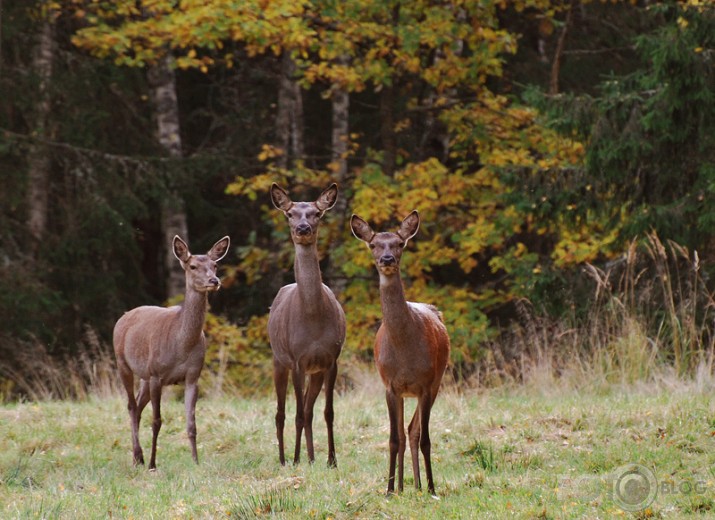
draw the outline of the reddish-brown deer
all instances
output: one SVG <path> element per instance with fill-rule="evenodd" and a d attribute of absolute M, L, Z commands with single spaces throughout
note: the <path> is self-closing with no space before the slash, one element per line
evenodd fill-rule
<path fill-rule="evenodd" d="M 193 459 L 197 464 L 195 409 L 198 392 L 197 383 L 203 366 L 206 349 L 203 327 L 208 304 L 207 297 L 208 293 L 219 289 L 221 284 L 216 274 L 217 264 L 227 253 L 230 241 L 228 236 L 221 239 L 204 255 L 192 255 L 187 245 L 179 236 L 174 236 L 173 251 L 185 272 L 186 281 L 185 298 L 182 305 L 167 308 L 155 306 L 142 306 L 128 311 L 117 322 L 114 329 L 113 342 L 120 376 L 127 393 L 133 445 L 133 459 L 135 464 L 144 464 L 143 452 L 139 442 L 139 425 L 143 409 L 151 400 L 153 413 L 152 432 L 152 445 L 149 469 L 155 470 L 157 439 L 162 422 L 160 410 L 162 386 L 185 382 L 185 401 L 186 427 Z M 134 396 L 134 375 L 140 379 L 138 395 Z"/>
<path fill-rule="evenodd" d="M 333 395 L 337 374 L 337 360 L 345 340 L 346 326 L 344 312 L 330 288 L 322 283 L 317 245 L 317 234 L 320 220 L 326 211 L 332 208 L 337 199 L 338 188 L 335 183 L 323 191 L 315 202 L 293 202 L 285 191 L 274 183 L 270 191 L 272 203 L 287 216 L 295 252 L 294 266 L 295 282 L 281 288 L 275 298 L 270 309 L 268 330 L 273 356 L 274 380 L 277 398 L 276 426 L 280 463 L 285 465 L 284 442 L 283 437 L 288 376 L 291 371 L 296 400 L 296 434 L 294 463 L 299 463 L 302 432 L 304 428 L 309 462 L 314 462 L 313 432 L 312 428 L 314 404 L 325 382 L 325 417 L 328 437 L 328 465 L 336 467 L 336 461 L 333 431 Z M 304 392 L 305 375 L 310 378 Z"/>
<path fill-rule="evenodd" d="M 354 214 L 351 219 L 351 228 L 355 236 L 367 244 L 371 252 L 379 273 L 379 284 L 383 321 L 377 332 L 374 348 L 374 356 L 377 368 L 385 386 L 390 426 L 390 461 L 387 493 L 394 493 L 396 459 L 398 463 L 398 491 L 403 491 L 404 455 L 406 440 L 404 425 L 404 397 L 416 397 L 418 401 L 415 413 L 408 427 L 415 485 L 417 489 L 421 489 L 418 448 L 423 452 L 429 492 L 434 496 L 435 492 L 431 463 L 431 444 L 429 434 L 430 413 L 435 400 L 448 362 L 450 347 L 449 337 L 440 312 L 432 305 L 406 301 L 400 273 L 400 262 L 403 251 L 409 239 L 417 233 L 420 221 L 417 211 L 413 211 L 403 221 L 397 232 L 374 232 L 366 221 Z"/>

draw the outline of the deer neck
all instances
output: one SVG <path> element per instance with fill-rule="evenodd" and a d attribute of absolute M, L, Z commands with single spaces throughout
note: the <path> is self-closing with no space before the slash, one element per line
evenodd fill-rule
<path fill-rule="evenodd" d="M 411 335 L 414 329 L 413 319 L 405 297 L 402 281 L 399 273 L 388 276 L 380 273 L 380 290 L 381 304 L 383 315 L 383 320 L 393 344 Z"/>
<path fill-rule="evenodd" d="M 308 313 L 318 312 L 322 307 L 322 281 L 318 257 L 317 245 L 314 243 L 307 245 L 295 244 L 295 250 L 294 273 L 302 308 Z"/>
<path fill-rule="evenodd" d="M 180 325 L 178 342 L 188 349 L 193 348 L 197 343 L 202 332 L 208 305 L 207 293 L 194 290 L 186 287 L 185 299 L 180 311 Z"/>

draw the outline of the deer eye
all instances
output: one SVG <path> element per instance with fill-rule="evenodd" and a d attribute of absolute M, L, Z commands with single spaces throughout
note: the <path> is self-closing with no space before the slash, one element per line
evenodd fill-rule
<path fill-rule="evenodd" d="M 286 214 L 288 218 L 292 218 L 293 215 L 292 212 L 288 211 L 290 212 L 287 212 Z"/>
<path fill-rule="evenodd" d="M 375 249 L 375 244 L 371 243 L 369 243 L 368 246 L 371 250 Z"/>
<path fill-rule="evenodd" d="M 401 242 L 403 241 L 399 242 L 398 246 L 401 248 L 404 248 L 405 246 L 405 242 Z"/>
<path fill-rule="evenodd" d="M 189 266 L 191 270 L 196 270 L 197 268 L 197 266 L 195 265 L 191 265 Z"/>

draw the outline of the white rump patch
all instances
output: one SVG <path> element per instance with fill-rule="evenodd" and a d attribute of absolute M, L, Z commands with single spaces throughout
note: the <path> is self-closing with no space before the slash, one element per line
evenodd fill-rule
<path fill-rule="evenodd" d="M 415 311 L 432 319 L 436 318 L 439 319 L 439 311 L 435 306 L 428 304 L 411 302 L 407 302 L 411 309 Z"/>

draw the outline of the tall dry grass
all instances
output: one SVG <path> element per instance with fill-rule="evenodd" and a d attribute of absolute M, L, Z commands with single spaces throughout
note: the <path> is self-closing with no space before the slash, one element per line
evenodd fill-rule
<path fill-rule="evenodd" d="M 73 355 L 53 356 L 44 345 L 38 341 L 16 341 L 15 359 L 11 362 L 5 361 L 0 362 L 0 377 L 4 382 L 0 391 L 0 401 L 19 398 L 35 401 L 57 400 L 84 400 L 91 396 L 106 397 L 119 394 L 120 382 L 116 374 L 113 352 L 108 346 L 102 343 L 94 330 L 88 328 L 85 332 L 83 340 Z"/>
<path fill-rule="evenodd" d="M 664 243 L 653 233 L 642 242 L 632 242 L 622 258 L 603 267 L 587 264 L 582 273 L 592 286 L 592 295 L 585 314 L 577 315 L 576 308 L 566 317 L 553 318 L 538 312 L 528 301 L 517 302 L 518 319 L 507 333 L 490 345 L 486 361 L 475 374 L 478 385 L 522 383 L 542 389 L 561 388 L 606 388 L 613 385 L 629 385 L 670 380 L 690 380 L 702 385 L 713 385 L 715 331 L 714 296 L 706 284 L 698 255 L 671 241 Z"/>

